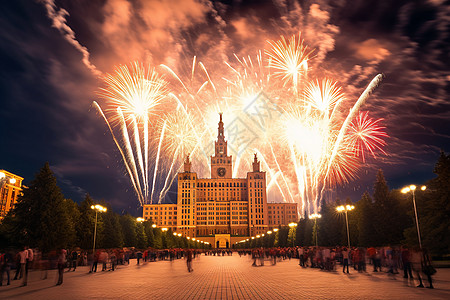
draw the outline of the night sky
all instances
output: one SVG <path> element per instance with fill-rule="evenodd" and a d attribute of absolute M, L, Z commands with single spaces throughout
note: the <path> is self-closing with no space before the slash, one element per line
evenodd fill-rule
<path fill-rule="evenodd" d="M 117 212 L 126 211 L 138 216 L 139 205 L 118 152 L 105 124 L 92 105 L 101 82 L 98 75 L 114 71 L 114 66 L 138 60 L 156 66 L 163 63 L 182 73 L 195 55 L 213 69 L 218 61 L 231 60 L 234 52 L 239 56 L 255 53 L 266 45 L 268 39 L 276 39 L 281 35 L 289 36 L 300 32 L 311 49 L 315 49 L 314 65 L 316 72 L 339 81 L 347 95 L 357 97 L 376 74 L 383 73 L 386 77 L 364 106 L 375 118 L 382 118 L 388 134 L 386 153 L 368 161 L 358 174 L 359 179 L 338 188 L 333 195 L 343 198 L 350 197 L 355 202 L 365 190 L 371 192 L 377 169 L 382 169 L 391 189 L 413 183 L 420 184 L 434 177 L 432 170 L 441 150 L 450 151 L 450 104 L 448 95 L 450 91 L 450 4 L 442 0 L 415 1 L 344 0 L 328 1 L 205 1 L 183 0 L 154 1 L 140 0 L 64 1 L 38 0 L 2 1 L 0 5 L 0 139 L 0 167 L 25 178 L 25 184 L 33 179 L 35 173 L 48 161 L 65 196 L 79 202 L 89 193 L 94 199 L 108 201 Z"/>

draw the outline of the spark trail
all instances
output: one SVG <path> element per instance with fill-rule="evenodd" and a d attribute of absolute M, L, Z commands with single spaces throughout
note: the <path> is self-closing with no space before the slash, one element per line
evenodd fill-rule
<path fill-rule="evenodd" d="M 258 52 L 256 56 L 239 57 L 234 54 L 234 60 L 224 62 L 224 68 L 208 69 L 197 57 L 193 58 L 191 68 L 184 78 L 166 65 L 161 65 L 159 73 L 138 63 L 128 66 L 119 66 L 115 72 L 104 77 L 105 86 L 100 89 L 99 96 L 104 100 L 105 114 L 96 103 L 120 152 L 131 181 L 141 204 L 162 201 L 174 181 L 186 155 L 190 154 L 193 167 L 200 177 L 208 177 L 210 168 L 209 157 L 213 152 L 218 112 L 223 112 L 225 124 L 240 125 L 238 132 L 227 127 L 225 133 L 234 161 L 234 176 L 245 177 L 255 152 L 260 156 L 266 169 L 269 183 L 267 189 L 280 200 L 287 202 L 298 202 L 301 215 L 319 212 L 325 190 L 347 183 L 356 178 L 368 155 L 376 158 L 377 152 L 385 153 L 383 149 L 387 135 L 379 119 L 370 119 L 367 113 L 360 113 L 361 108 L 382 79 L 381 73 L 374 78 L 355 102 L 345 95 L 342 88 L 337 81 L 327 78 L 313 78 L 309 62 L 315 58 L 299 35 L 287 39 L 282 37 L 277 41 L 268 41 L 268 48 Z M 114 131 L 121 129 L 122 141 L 117 140 Z"/>

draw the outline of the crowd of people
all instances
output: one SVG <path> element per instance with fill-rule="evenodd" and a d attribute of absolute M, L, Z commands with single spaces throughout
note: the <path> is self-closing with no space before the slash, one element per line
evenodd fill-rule
<path fill-rule="evenodd" d="M 360 247 L 291 247 L 283 248 L 280 247 L 276 248 L 261 248 L 241 250 L 238 251 L 239 255 L 251 255 L 252 261 L 252 266 L 263 266 L 266 259 L 274 265 L 279 261 L 294 258 L 298 259 L 301 267 L 318 268 L 325 271 L 334 271 L 341 267 L 343 273 L 349 273 L 349 267 L 360 273 L 367 272 L 368 264 L 372 266 L 374 272 L 385 272 L 391 275 L 399 274 L 399 269 L 403 270 L 403 277 L 406 279 L 417 279 L 419 283 L 418 287 L 424 287 L 421 273 L 427 277 L 428 284 L 427 288 L 434 288 L 432 278 L 432 276 L 436 271 L 432 265 L 430 257 L 426 249 L 399 247 L 372 247 L 368 248 Z"/>
<path fill-rule="evenodd" d="M 368 248 L 358 247 L 347 248 L 347 247 L 280 247 L 276 248 L 260 248 L 237 250 L 238 256 L 252 256 L 252 266 L 263 266 L 265 261 L 269 261 L 273 265 L 283 260 L 297 258 L 301 268 L 316 268 L 326 271 L 334 271 L 342 268 L 342 273 L 349 273 L 349 268 L 359 272 L 367 272 L 370 267 L 373 272 L 385 272 L 391 275 L 399 274 L 399 269 L 403 270 L 403 277 L 410 280 L 417 279 L 419 283 L 418 287 L 424 287 L 421 273 L 426 275 L 428 283 L 428 288 L 433 288 L 432 276 L 436 271 L 432 266 L 428 251 L 417 248 L 411 249 L 404 247 L 372 247 Z M 64 272 L 75 272 L 78 266 L 88 266 L 89 273 L 96 273 L 101 265 L 101 271 L 115 271 L 117 266 L 130 264 L 130 258 L 135 258 L 137 265 L 148 262 L 181 259 L 186 259 L 188 272 L 193 272 L 192 260 L 202 254 L 209 256 L 231 256 L 234 250 L 228 249 L 212 249 L 208 250 L 190 249 L 183 249 L 179 248 L 162 250 L 150 248 L 142 250 L 124 248 L 114 249 L 98 249 L 94 253 L 76 248 L 69 251 L 62 249 L 45 254 L 36 249 L 25 247 L 18 252 L 6 251 L 0 252 L 0 261 L 1 275 L 0 286 L 6 278 L 6 285 L 10 285 L 10 280 L 22 280 L 21 286 L 27 286 L 28 273 L 30 269 L 40 270 L 42 279 L 47 279 L 49 270 L 56 269 L 58 276 L 57 285 L 62 285 Z"/>
<path fill-rule="evenodd" d="M 19 251 L 7 250 L 9 251 L 0 251 L 0 287 L 5 281 L 6 285 L 10 285 L 12 280 L 22 280 L 21 286 L 27 286 L 28 276 L 28 271 L 32 269 L 36 271 L 40 271 L 40 279 L 44 280 L 48 278 L 48 274 L 49 270 L 57 270 L 57 281 L 56 285 L 61 285 L 63 281 L 64 272 L 75 272 L 78 266 L 88 266 L 89 273 L 109 271 L 115 271 L 119 265 L 130 265 L 130 259 L 136 259 L 137 265 L 148 262 L 154 262 L 160 260 L 172 260 L 185 258 L 187 262 L 188 271 L 192 273 L 192 260 L 205 251 L 194 249 L 168 249 L 162 250 L 150 248 L 142 250 L 132 248 L 102 249 L 97 249 L 94 254 L 92 251 L 84 251 L 77 248 L 71 250 L 61 249 L 47 253 L 43 253 L 37 249 L 33 249 L 29 247 L 25 247 Z M 205 255 L 210 255 L 218 253 L 217 251 L 210 251 Z"/>

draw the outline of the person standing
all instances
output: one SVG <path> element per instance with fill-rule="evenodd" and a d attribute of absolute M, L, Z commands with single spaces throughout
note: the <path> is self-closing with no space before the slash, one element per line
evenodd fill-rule
<path fill-rule="evenodd" d="M 7 285 L 10 285 L 10 270 L 12 259 L 12 255 L 7 250 L 5 253 L 1 255 L 0 261 L 0 265 L 1 273 L 0 271 L 1 277 L 0 282 L 0 286 L 3 285 L 3 281 L 4 273 L 6 273 L 7 277 Z"/>
<path fill-rule="evenodd" d="M 26 270 L 26 275 L 28 275 L 28 270 L 33 267 L 32 266 L 34 258 L 34 254 L 33 249 L 32 249 L 28 247 L 27 251 L 27 255 Z"/>
<path fill-rule="evenodd" d="M 299 263 L 300 266 L 303 267 L 305 266 L 304 255 L 304 251 L 303 247 L 299 247 L 298 249 Z"/>
<path fill-rule="evenodd" d="M 78 253 L 75 249 L 71 252 L 70 259 L 70 260 L 68 272 L 70 272 L 72 267 L 73 267 L 73 271 L 75 271 L 77 267 L 78 257 Z"/>
<path fill-rule="evenodd" d="M 402 247 L 401 253 L 401 257 L 404 273 L 404 278 L 408 279 L 408 274 L 410 279 L 413 279 L 412 271 L 411 267 L 410 256 L 410 252 L 408 248 L 404 247 Z"/>
<path fill-rule="evenodd" d="M 26 267 L 27 263 L 28 255 L 27 247 L 23 247 L 25 248 L 19 253 L 20 261 L 20 271 L 23 277 L 23 282 L 21 286 L 27 286 L 27 274 Z"/>
<path fill-rule="evenodd" d="M 63 277 L 64 269 L 66 262 L 66 253 L 67 253 L 65 249 L 61 249 L 59 254 L 58 257 L 57 263 L 58 269 L 58 280 L 56 285 L 61 285 L 63 282 Z"/>
<path fill-rule="evenodd" d="M 347 266 L 347 273 L 349 273 L 349 253 L 347 249 L 348 248 L 344 248 L 342 251 L 343 263 L 343 273 L 345 273 L 345 269 Z"/>

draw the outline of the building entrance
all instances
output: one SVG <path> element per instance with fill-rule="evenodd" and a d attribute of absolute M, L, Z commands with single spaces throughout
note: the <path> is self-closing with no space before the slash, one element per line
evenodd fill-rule
<path fill-rule="evenodd" d="M 230 234 L 215 234 L 215 247 L 218 248 L 229 248 L 231 243 L 231 241 Z"/>

